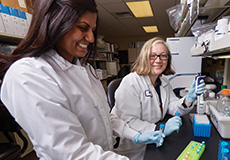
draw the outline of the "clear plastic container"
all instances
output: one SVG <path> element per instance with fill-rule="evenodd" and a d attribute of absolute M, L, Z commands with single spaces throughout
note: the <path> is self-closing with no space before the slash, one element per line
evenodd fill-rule
<path fill-rule="evenodd" d="M 221 89 L 218 93 L 217 91 L 216 98 L 218 101 L 222 96 L 222 89 L 227 89 L 227 85 L 221 85 Z"/>
<path fill-rule="evenodd" d="M 217 108 L 221 115 L 225 116 L 230 117 L 230 89 L 222 89 L 222 97 L 218 100 L 217 104 Z"/>

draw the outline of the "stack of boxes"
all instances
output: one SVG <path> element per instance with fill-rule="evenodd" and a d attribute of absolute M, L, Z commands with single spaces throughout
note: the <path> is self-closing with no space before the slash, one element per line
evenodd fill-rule
<path fill-rule="evenodd" d="M 26 35 L 31 21 L 32 15 L 32 6 L 33 4 L 31 0 L 24 1 L 26 0 L 0 0 L 0 32 L 4 32 L 17 35 L 24 36 Z M 27 2 L 28 2 L 30 6 L 29 7 L 27 6 Z"/>

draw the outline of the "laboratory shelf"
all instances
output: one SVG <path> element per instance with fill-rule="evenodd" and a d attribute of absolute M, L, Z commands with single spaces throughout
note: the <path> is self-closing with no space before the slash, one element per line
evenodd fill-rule
<path fill-rule="evenodd" d="M 230 7 L 228 1 L 228 0 L 217 1 L 211 0 L 201 0 L 197 3 L 199 3 L 199 10 L 193 9 L 191 14 L 190 12 L 188 8 L 187 9 L 187 4 L 185 5 L 184 6 L 181 18 L 181 23 L 179 27 L 179 29 L 175 35 L 177 37 L 187 36 L 192 35 L 191 30 L 191 29 L 195 23 L 195 26 L 197 23 L 195 22 L 201 23 L 203 24 L 204 22 L 203 21 L 205 20 L 205 24 L 209 23 L 214 22 L 218 19 L 222 17 L 227 16 L 229 15 Z M 190 21 L 190 13 L 192 16 Z M 195 7 L 196 9 L 196 6 L 192 6 Z"/>
<path fill-rule="evenodd" d="M 25 37 L 23 36 L 17 35 L 4 32 L 0 32 L 0 41 L 2 41 L 6 43 L 6 42 L 9 43 L 18 43 Z"/>
<path fill-rule="evenodd" d="M 228 54 L 230 54 L 226 52 L 230 52 L 230 35 L 227 35 L 223 37 L 210 43 L 208 47 L 208 50 L 205 54 L 205 48 L 203 47 L 197 47 L 193 46 L 190 51 L 191 55 L 194 56 L 203 56 L 207 57 L 208 56 L 223 55 L 227 53 Z"/>
<path fill-rule="evenodd" d="M 227 35 L 223 37 L 222 38 L 217 40 L 210 43 L 209 48 L 209 55 L 214 55 L 212 54 L 220 53 L 229 52 L 230 50 L 230 35 Z"/>

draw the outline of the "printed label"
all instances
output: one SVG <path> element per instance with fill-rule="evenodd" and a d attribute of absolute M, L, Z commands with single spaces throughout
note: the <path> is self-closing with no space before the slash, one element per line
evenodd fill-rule
<path fill-rule="evenodd" d="M 18 0 L 19 6 L 23 8 L 26 8 L 26 5 L 24 0 Z"/>

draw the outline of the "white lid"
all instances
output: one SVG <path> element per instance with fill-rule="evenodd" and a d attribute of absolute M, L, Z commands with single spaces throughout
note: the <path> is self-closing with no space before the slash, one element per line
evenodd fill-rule
<path fill-rule="evenodd" d="M 210 92 L 209 95 L 209 97 L 214 98 L 215 97 L 215 93 L 214 92 Z"/>
<path fill-rule="evenodd" d="M 210 122 L 207 116 L 208 115 L 201 115 L 197 114 L 196 113 L 195 118 L 196 123 L 201 124 L 209 124 Z"/>

